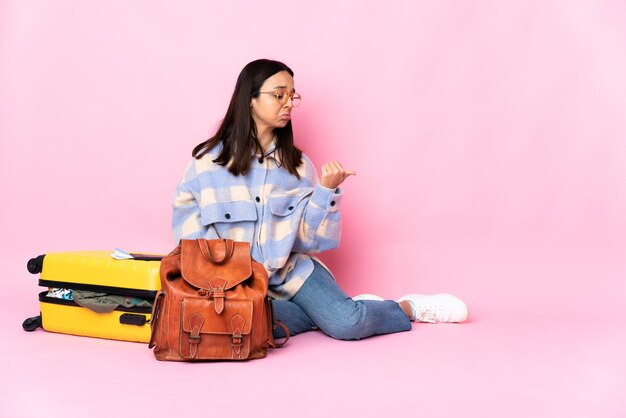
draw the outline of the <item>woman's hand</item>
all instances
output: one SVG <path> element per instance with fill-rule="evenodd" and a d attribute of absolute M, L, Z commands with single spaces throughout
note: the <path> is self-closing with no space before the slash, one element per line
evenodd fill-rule
<path fill-rule="evenodd" d="M 326 162 L 322 167 L 322 174 L 320 180 L 321 185 L 327 188 L 334 189 L 340 185 L 348 176 L 352 175 L 356 175 L 356 172 L 349 170 L 345 170 L 341 164 L 337 161 Z"/>

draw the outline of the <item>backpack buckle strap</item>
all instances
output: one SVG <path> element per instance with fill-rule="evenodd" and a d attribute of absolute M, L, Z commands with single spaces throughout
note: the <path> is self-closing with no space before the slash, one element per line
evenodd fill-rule
<path fill-rule="evenodd" d="M 201 339 L 201 330 L 204 323 L 204 319 L 201 314 L 197 313 L 197 312 L 190 316 L 189 321 L 190 330 L 189 341 L 189 348 L 190 358 L 195 358 L 197 354 L 197 349 Z"/>
<path fill-rule="evenodd" d="M 215 288 L 211 290 L 211 295 L 214 301 L 214 304 L 215 310 L 218 315 L 222 313 L 224 309 L 224 300 L 226 296 L 226 294 L 223 288 Z"/>
<path fill-rule="evenodd" d="M 238 358 L 242 357 L 241 356 L 241 349 L 243 345 L 243 336 L 240 334 L 236 333 L 232 335 L 231 342 L 231 347 L 233 351 L 234 356 L 232 357 L 236 356 Z"/>
<path fill-rule="evenodd" d="M 213 297 L 215 310 L 218 315 L 222 313 L 224 309 L 224 300 L 226 296 L 225 291 L 228 282 L 226 280 L 219 278 L 209 281 L 210 291 L 210 297 Z"/>
<path fill-rule="evenodd" d="M 237 314 L 231 318 L 231 327 L 232 331 L 231 342 L 231 348 L 233 352 L 233 357 L 241 358 L 241 349 L 243 345 L 243 339 L 242 330 L 245 324 L 245 319 L 241 315 Z"/>

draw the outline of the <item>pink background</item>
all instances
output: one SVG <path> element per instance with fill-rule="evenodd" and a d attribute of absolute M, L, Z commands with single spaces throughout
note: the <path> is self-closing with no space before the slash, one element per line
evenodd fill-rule
<path fill-rule="evenodd" d="M 163 400 L 152 380 L 167 377 L 178 400 L 184 395 L 183 381 L 207 385 L 207 393 L 221 393 L 221 385 L 257 376 L 267 380 L 250 405 L 266 404 L 296 416 L 379 414 L 389 411 L 415 412 L 424 416 L 624 416 L 626 280 L 626 6 L 621 1 L 463 1 L 171 2 L 0 1 L 0 260 L 6 274 L 0 302 L 2 330 L 0 416 L 72 416 L 98 399 L 110 406 L 92 414 L 107 417 L 116 405 L 139 416 L 196 407 Z M 195 145 L 205 139 L 224 114 L 239 71 L 247 62 L 262 57 L 284 60 L 295 72 L 295 83 L 304 100 L 293 116 L 296 141 L 317 165 L 335 159 L 359 173 L 345 182 L 341 248 L 322 255 L 348 293 L 372 292 L 391 299 L 409 292 L 457 294 L 469 303 L 472 320 L 465 325 L 415 326 L 414 332 L 349 343 L 334 341 L 317 333 L 298 337 L 266 360 L 245 365 L 185 365 L 156 363 L 143 345 L 20 331 L 21 320 L 38 312 L 36 278 L 25 271 L 28 258 L 48 252 L 112 248 L 163 253 L 173 248 L 170 227 L 171 196 Z M 206 397 L 216 410 L 229 411 L 230 397 Z M 74 410 L 56 404 L 70 392 Z M 225 376 L 221 384 L 209 375 Z"/>

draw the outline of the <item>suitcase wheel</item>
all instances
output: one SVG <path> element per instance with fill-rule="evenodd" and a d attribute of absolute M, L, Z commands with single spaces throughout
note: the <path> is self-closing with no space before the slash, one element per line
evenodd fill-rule
<path fill-rule="evenodd" d="M 40 256 L 33 258 L 28 261 L 27 266 L 28 271 L 32 274 L 36 274 L 41 273 L 43 264 L 43 260 L 45 255 L 40 255 Z"/>
<path fill-rule="evenodd" d="M 42 319 L 40 314 L 39 316 L 28 318 L 23 322 L 22 326 L 25 331 L 31 332 L 40 327 L 42 327 Z"/>

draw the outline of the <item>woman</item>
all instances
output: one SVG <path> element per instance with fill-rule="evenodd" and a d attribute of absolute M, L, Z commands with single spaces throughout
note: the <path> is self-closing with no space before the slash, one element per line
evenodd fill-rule
<path fill-rule="evenodd" d="M 411 321 L 440 322 L 463 322 L 467 316 L 467 308 L 464 302 L 454 296 L 445 294 L 432 296 L 408 295 L 396 301 L 385 301 L 373 295 L 365 295 L 352 299 L 339 288 L 329 270 L 312 254 L 335 248 L 339 245 L 341 220 L 340 205 L 343 194 L 338 186 L 355 172 L 344 168 L 337 160 L 322 164 L 320 180 L 311 160 L 294 145 L 290 112 L 302 101 L 295 89 L 292 70 L 281 62 L 261 59 L 248 63 L 240 73 L 227 112 L 215 136 L 193 148 L 193 158 L 175 192 L 173 215 L 174 239 L 221 238 L 250 242 L 252 258 L 264 265 L 269 277 L 269 293 L 272 297 L 276 318 L 286 324 L 292 335 L 318 328 L 333 338 L 349 340 L 380 334 L 411 330 Z M 275 338 L 283 337 L 282 329 L 277 329 Z"/>

